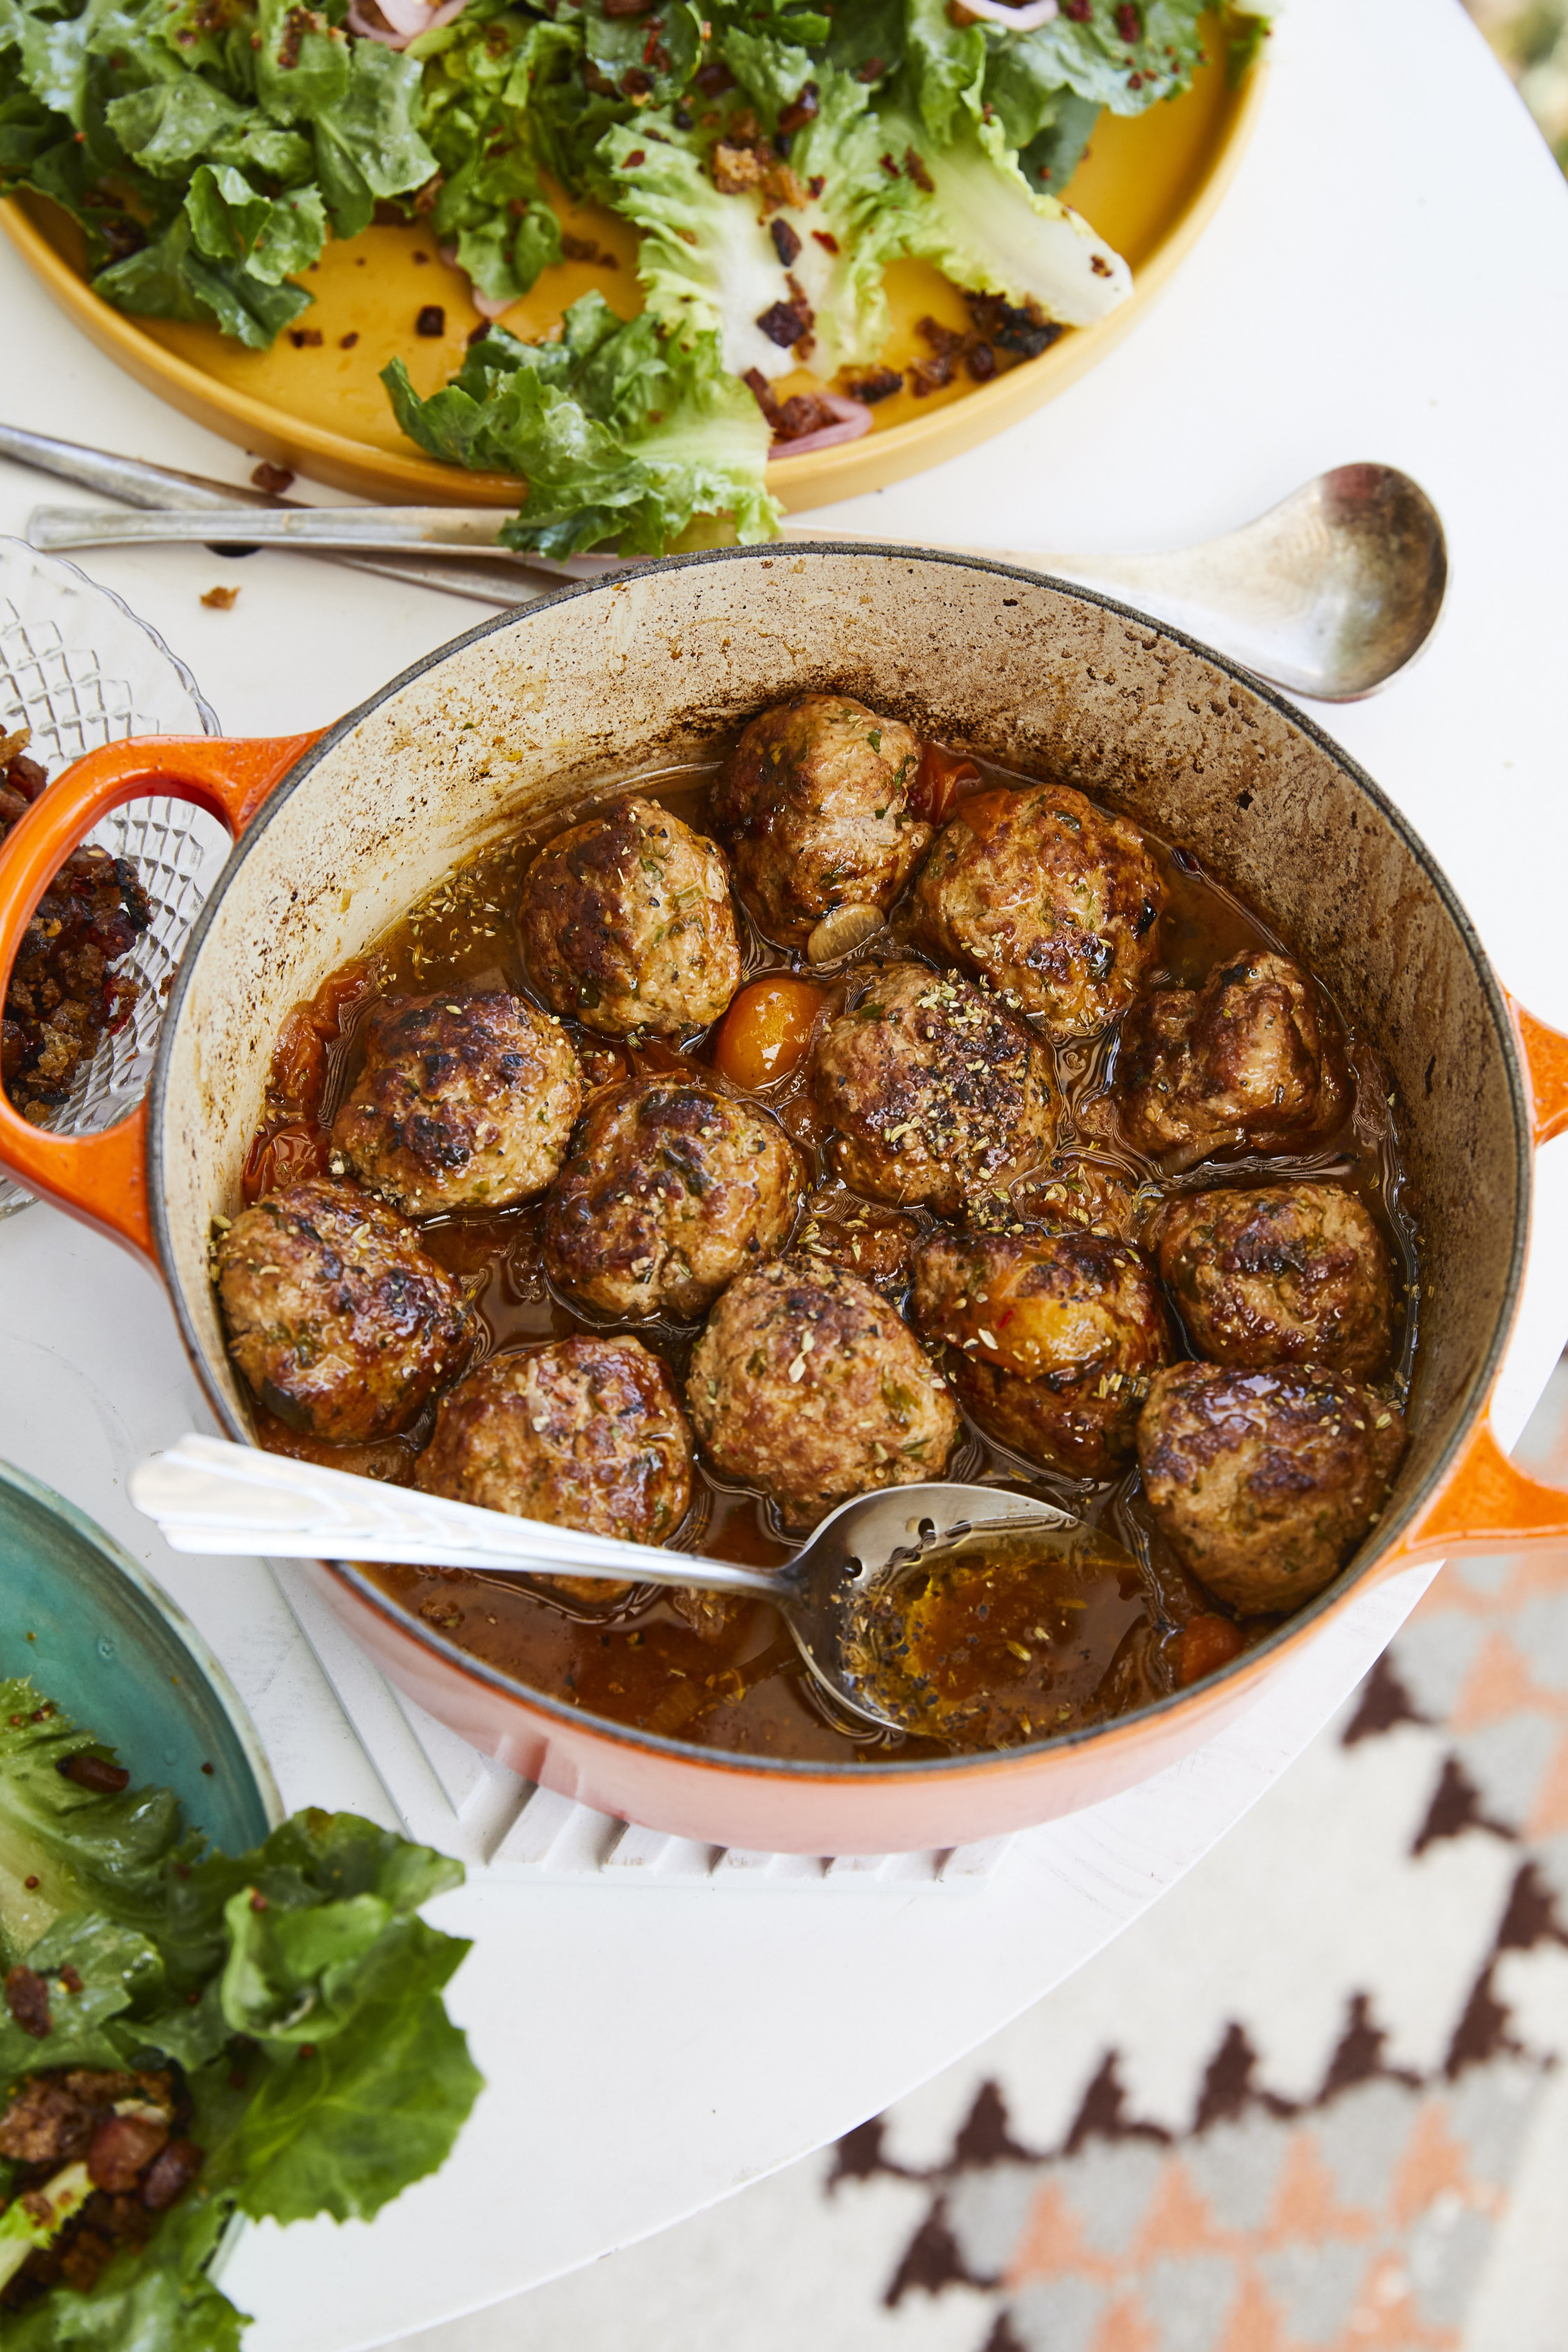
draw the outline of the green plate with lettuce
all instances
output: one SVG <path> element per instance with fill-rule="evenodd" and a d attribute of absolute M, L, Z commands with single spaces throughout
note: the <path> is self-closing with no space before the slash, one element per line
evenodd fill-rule
<path fill-rule="evenodd" d="M 420 1906 L 462 1881 L 461 1866 L 353 1815 L 309 1811 L 278 1822 L 276 1800 L 238 1706 L 165 1599 L 92 1524 L 24 1475 L 0 1468 L 0 2342 L 16 2352 L 235 2352 L 246 2324 L 212 2275 L 226 2236 L 239 2219 L 367 2218 L 447 2158 L 481 2084 L 441 1996 L 468 1947 L 421 1920 Z M 175 1787 L 142 1780 L 149 1759 L 171 1757 Z"/>

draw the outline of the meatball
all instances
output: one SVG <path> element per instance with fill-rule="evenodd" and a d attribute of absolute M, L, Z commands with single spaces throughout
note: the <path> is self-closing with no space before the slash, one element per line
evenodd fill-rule
<path fill-rule="evenodd" d="M 766 1491 L 788 1526 L 809 1528 L 839 1502 L 862 1492 L 942 1476 L 960 1426 L 959 1416 L 946 1386 L 903 1321 L 870 1285 L 836 1266 L 793 1256 L 739 1277 L 718 1302 L 692 1357 L 686 1391 L 694 1426 L 719 1472 Z"/>
<path fill-rule="evenodd" d="M 1291 960 L 1264 950 L 1215 968 L 1200 990 L 1175 989 L 1154 992 L 1135 1009 L 1124 1028 L 1118 1073 L 1122 1128 L 1136 1148 L 1190 1166 L 1221 1150 L 1241 1149 L 1265 1153 L 1291 1148 L 1332 1129 L 1345 1111 L 1348 1091 L 1342 1062 L 1319 1014 L 1314 983 Z"/>
<path fill-rule="evenodd" d="M 707 1026 L 722 1014 L 740 982 L 740 956 L 726 865 L 720 850 L 668 811 L 634 794 L 557 836 L 534 857 L 523 879 L 517 917 L 521 948 L 533 983 L 549 1005 L 604 1034 L 665 1034 Z"/>
<path fill-rule="evenodd" d="M 907 962 L 871 971 L 844 1011 L 826 1025 L 816 1045 L 814 1081 L 816 1104 L 838 1130 L 831 1149 L 837 1171 L 849 1187 L 894 1206 L 923 1202 L 940 1213 L 956 1213 L 969 1194 L 998 1188 L 1049 1153 L 1057 1108 L 1047 1052 L 1021 1020 L 980 989 L 954 975 L 944 979 L 922 965 Z"/>
<path fill-rule="evenodd" d="M 837 1265 L 868 1282 L 889 1298 L 898 1299 L 910 1286 L 914 1255 L 922 1235 L 915 1218 L 900 1213 L 874 1209 L 843 1195 L 814 1201 L 796 1245 L 802 1253 L 820 1262 Z"/>
<path fill-rule="evenodd" d="M 1066 1223 L 1056 1229 L 936 1236 L 917 1262 L 914 1318 L 926 1337 L 946 1343 L 953 1388 L 982 1430 L 1029 1457 L 1075 1476 L 1112 1476 L 1132 1455 L 1136 1425 L 1152 1374 L 1173 1359 L 1172 1333 L 1152 1266 L 1131 1244 Z"/>
<path fill-rule="evenodd" d="M 1185 1566 L 1216 1598 L 1242 1613 L 1287 1612 L 1327 1585 L 1374 1522 L 1405 1444 L 1400 1412 L 1343 1375 L 1311 1367 L 1248 1370 L 1185 1361 L 1156 1374 L 1136 1433 L 1138 1454 L 1150 1508 Z"/>
<path fill-rule="evenodd" d="M 1363 1378 L 1384 1369 L 1392 1350 L 1394 1295 L 1389 1255 L 1371 1213 L 1355 1193 L 1336 1183 L 1302 1181 L 1245 1189 L 1215 1189 L 1179 1199 L 1165 1212 L 1158 1244 L 1159 1266 L 1196 1352 L 1224 1365 L 1249 1368 L 1306 1362 Z"/>
<path fill-rule="evenodd" d="M 803 695 L 758 717 L 745 729 L 710 795 L 709 817 L 729 849 L 740 895 L 765 936 L 783 944 L 802 945 L 823 917 L 841 904 L 889 908 L 932 838 L 932 828 L 912 811 L 909 801 L 920 764 L 921 744 L 909 729 L 842 695 Z"/>
<path fill-rule="evenodd" d="M 424 1491 L 461 1502 L 619 1539 L 660 1544 L 677 1529 L 690 1500 L 692 1448 L 689 1428 L 664 1365 L 636 1339 L 579 1335 L 556 1343 L 490 1359 L 464 1379 L 442 1402 L 430 1444 L 416 1464 L 416 1483 Z M 540 1580 L 574 1600 L 605 1602 L 625 1597 L 633 1584 L 560 1575 Z"/>
<path fill-rule="evenodd" d="M 552 1279 L 578 1303 L 617 1320 L 659 1314 L 695 1318 L 736 1275 L 778 1252 L 788 1236 L 802 1190 L 801 1162 L 795 1148 L 773 1118 L 759 1108 L 680 1076 L 654 1076 L 623 1086 L 597 1101 L 577 1132 L 571 1156 L 545 1206 L 544 1262 Z"/>
<path fill-rule="evenodd" d="M 451 1276 L 423 1252 L 417 1234 L 395 1209 L 352 1185 L 312 1177 L 275 1191 L 242 1212 L 224 1232 L 216 1250 L 216 1284 L 234 1360 L 258 1400 L 289 1427 L 333 1442 L 365 1441 L 397 1429 L 413 1418 L 435 1388 L 457 1370 L 472 1340 L 460 1291 Z"/>
<path fill-rule="evenodd" d="M 1065 1224 L 1079 1225 L 1100 1234 L 1136 1238 L 1146 1206 L 1160 1196 L 1152 1186 L 1141 1188 L 1121 1166 L 1075 1154 L 1055 1155 L 1009 1192 L 975 1195 L 966 1205 L 967 1223 L 973 1227 L 1004 1231 L 1023 1222 L 1054 1229 Z"/>
<path fill-rule="evenodd" d="M 545 1189 L 560 1167 L 584 1096 L 581 1071 L 567 1036 L 516 996 L 496 991 L 459 999 L 434 996 L 395 1001 L 376 1010 L 368 1024 L 366 1058 L 362 1075 L 337 1114 L 331 1132 L 333 1171 L 352 1171 L 410 1217 L 422 1218 L 453 1211 L 500 1207 Z"/>
<path fill-rule="evenodd" d="M 1110 1024 L 1131 1004 L 1152 961 L 1157 923 L 1165 896 L 1159 870 L 1137 826 L 1065 785 L 1049 784 L 1023 791 L 987 793 L 963 805 L 942 833 L 917 881 L 914 902 L 922 934 L 944 956 L 972 966 L 1043 1020 L 1053 1040 L 1090 1034 Z"/>

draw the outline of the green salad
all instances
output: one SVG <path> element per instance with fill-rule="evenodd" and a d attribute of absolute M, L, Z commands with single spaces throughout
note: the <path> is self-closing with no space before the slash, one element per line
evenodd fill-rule
<path fill-rule="evenodd" d="M 882 273 L 902 256 L 934 263 L 970 300 L 972 333 L 935 331 L 930 371 L 984 375 L 1102 316 L 1131 290 L 1126 263 L 1060 198 L 1102 109 L 1131 116 L 1186 89 L 1209 41 L 1223 38 L 1238 70 L 1263 39 L 1265 0 L 1231 0 L 1218 21 L 1189 0 L 0 0 L 0 192 L 28 188 L 56 200 L 81 226 L 95 291 L 131 313 L 210 323 L 251 347 L 265 347 L 310 305 L 301 277 L 330 236 L 352 239 L 377 216 L 421 223 L 468 277 L 481 311 L 496 316 L 567 255 L 552 191 L 606 207 L 637 230 L 641 314 L 626 323 L 597 293 L 574 303 L 558 335 L 533 344 L 493 330 L 450 385 L 422 400 L 399 362 L 385 375 L 402 429 L 440 459 L 521 474 L 529 489 L 510 542 L 556 556 L 609 542 L 627 553 L 659 553 L 700 515 L 726 514 L 742 541 L 771 536 L 779 513 L 763 483 L 768 456 L 854 436 L 900 376 L 879 365 L 889 322 Z M 803 366 L 821 388 L 778 398 L 772 386 Z"/>
<path fill-rule="evenodd" d="M 133 1788 L 109 1751 L 21 1680 L 0 1681 L 0 2336 L 8 2352 L 236 2352 L 246 2321 L 205 2273 L 230 2217 L 364 2219 L 446 2159 L 481 2083 L 440 1996 L 468 1946 L 424 1924 L 417 1907 L 462 1879 L 461 1866 L 351 1815 L 300 1812 L 245 1856 L 227 1857 L 184 1829 L 178 1801 L 168 1790 Z"/>

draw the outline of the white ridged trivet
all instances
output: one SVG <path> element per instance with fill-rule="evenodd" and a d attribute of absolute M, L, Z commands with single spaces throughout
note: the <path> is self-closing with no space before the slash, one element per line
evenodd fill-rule
<path fill-rule="evenodd" d="M 896 1854 L 824 1857 L 749 1852 L 715 1846 L 628 1824 L 531 1783 L 483 1755 L 395 1688 L 331 1613 L 293 1563 L 275 1562 L 272 1571 L 410 1836 L 462 1860 L 469 1870 L 519 1882 L 599 1879 L 623 1885 L 640 1880 L 668 1885 L 819 1886 L 896 1889 L 900 1895 L 924 1888 L 973 1888 L 988 1881 L 1012 1841 L 1005 1836 L 959 1847 Z"/>

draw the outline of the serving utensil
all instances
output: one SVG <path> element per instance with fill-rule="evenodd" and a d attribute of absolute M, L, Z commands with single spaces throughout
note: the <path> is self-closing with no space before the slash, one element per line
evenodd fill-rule
<path fill-rule="evenodd" d="M 1410 664 L 1431 636 L 1446 594 L 1447 559 L 1441 517 L 1416 482 L 1392 467 L 1361 463 L 1324 472 L 1253 522 L 1191 549 L 1114 557 L 940 545 L 937 551 L 1011 562 L 1106 591 L 1221 648 L 1267 681 L 1308 698 L 1345 702 L 1368 696 Z M 560 560 L 510 554 L 499 545 L 503 512 L 492 508 L 313 508 L 0 426 L 0 452 L 142 508 L 141 514 L 53 508 L 36 509 L 27 528 L 37 547 L 162 542 L 287 546 L 498 605 L 532 601 L 530 573 L 584 581 L 618 569 L 618 559 L 596 554 Z M 782 539 L 795 545 L 821 543 L 816 530 L 786 524 Z M 887 543 L 862 534 L 836 532 L 833 539 L 868 546 Z"/>
<path fill-rule="evenodd" d="M 1082 1522 L 1035 1497 L 992 1486 L 944 1482 L 916 1483 L 854 1498 L 828 1515 L 795 1559 L 773 1570 L 605 1538 L 451 1501 L 192 1433 L 132 1470 L 128 1491 L 136 1508 L 155 1520 L 173 1549 L 200 1554 L 370 1560 L 465 1569 L 492 1575 L 572 1576 L 742 1594 L 769 1601 L 782 1614 L 809 1670 L 834 1701 L 882 1728 L 904 1728 L 867 1679 L 874 1647 L 868 1638 L 869 1608 L 919 1564 L 963 1537 L 1029 1527 L 1039 1538 L 1082 1538 Z"/>

